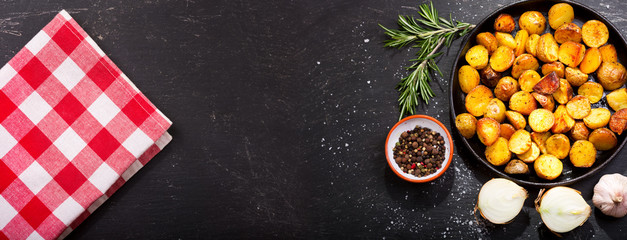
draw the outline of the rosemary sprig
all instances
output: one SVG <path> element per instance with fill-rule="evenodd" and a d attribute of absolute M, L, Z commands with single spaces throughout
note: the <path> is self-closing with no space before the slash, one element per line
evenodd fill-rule
<path fill-rule="evenodd" d="M 463 36 L 470 32 L 476 25 L 457 21 L 453 21 L 451 14 L 448 20 L 439 16 L 431 1 L 430 5 L 424 4 L 420 5 L 418 12 L 421 18 L 399 15 L 398 24 L 400 29 L 389 29 L 380 24 L 379 25 L 390 38 L 384 42 L 384 47 L 400 48 L 412 44 L 412 47 L 419 49 L 416 58 L 409 60 L 414 63 L 405 69 L 412 71 L 409 75 L 401 79 L 396 88 L 400 93 L 399 100 L 400 113 L 399 120 L 406 114 L 411 115 L 415 114 L 415 109 L 419 104 L 418 95 L 427 104 L 434 94 L 429 84 L 432 77 L 431 71 L 436 71 L 439 75 L 443 75 L 436 63 L 434 59 L 442 54 L 439 50 L 443 44 L 450 48 L 452 41 L 459 37 Z"/>

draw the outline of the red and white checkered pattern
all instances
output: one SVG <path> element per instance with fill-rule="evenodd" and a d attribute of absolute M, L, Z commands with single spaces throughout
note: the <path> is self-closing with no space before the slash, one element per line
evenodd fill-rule
<path fill-rule="evenodd" d="M 48 24 L 13 58 L 0 70 L 0 239 L 52 239 L 66 236 L 169 142 L 172 138 L 166 131 L 172 124 L 130 81 L 104 53 L 67 12 L 62 11 Z"/>

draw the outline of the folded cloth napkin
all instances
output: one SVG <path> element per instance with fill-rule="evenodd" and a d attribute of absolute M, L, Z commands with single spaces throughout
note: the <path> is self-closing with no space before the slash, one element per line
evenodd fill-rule
<path fill-rule="evenodd" d="M 166 131 L 171 125 L 171 121 L 165 116 L 147 99 L 106 55 L 66 11 L 62 11 L 40 31 L 0 71 L 0 239 L 52 239 L 65 237 L 167 144 L 172 138 Z"/>

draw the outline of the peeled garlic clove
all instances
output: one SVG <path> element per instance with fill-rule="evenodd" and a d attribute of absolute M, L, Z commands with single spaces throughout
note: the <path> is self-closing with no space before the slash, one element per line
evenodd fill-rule
<path fill-rule="evenodd" d="M 627 215 L 627 194 L 627 177 L 617 173 L 613 174 L 609 174 L 602 176 L 594 188 L 594 194 L 592 200 L 594 205 L 606 215 L 616 217 L 622 217 Z"/>
<path fill-rule="evenodd" d="M 479 209 L 482 216 L 489 221 L 495 224 L 506 224 L 516 217 L 523 207 L 524 202 L 528 195 L 526 190 L 515 183 L 509 180 L 501 178 L 495 178 L 485 183 L 482 187 L 479 193 L 478 200 L 477 209 Z"/>
<path fill-rule="evenodd" d="M 552 231 L 558 233 L 568 232 L 581 225 L 587 220 L 591 213 L 591 208 L 585 201 L 579 192 L 571 188 L 559 186 L 561 187 L 555 187 L 543 193 L 543 190 L 539 193 L 539 197 L 536 201 L 536 210 L 540 213 L 542 221 Z"/>

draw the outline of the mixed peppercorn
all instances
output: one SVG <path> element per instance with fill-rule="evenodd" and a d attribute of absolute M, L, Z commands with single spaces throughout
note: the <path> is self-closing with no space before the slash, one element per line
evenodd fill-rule
<path fill-rule="evenodd" d="M 430 175 L 440 169 L 445 158 L 446 147 L 444 145 L 444 139 L 440 134 L 427 128 L 417 126 L 413 129 L 402 133 L 394 149 L 394 159 L 403 172 L 419 177 Z"/>

